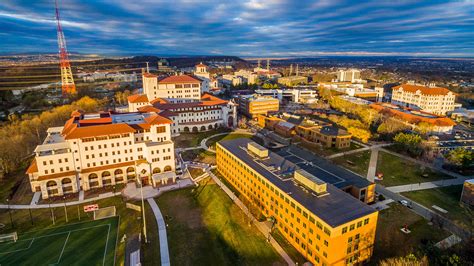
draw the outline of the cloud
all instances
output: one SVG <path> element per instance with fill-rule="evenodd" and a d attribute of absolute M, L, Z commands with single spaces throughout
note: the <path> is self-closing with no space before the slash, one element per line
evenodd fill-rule
<path fill-rule="evenodd" d="M 63 28 L 71 51 L 102 53 L 143 54 L 198 54 L 275 55 L 315 56 L 322 55 L 404 55 L 437 54 L 442 55 L 463 53 L 468 56 L 474 56 L 474 12 L 472 1 L 380 1 L 374 0 L 357 3 L 347 0 L 303 0 L 299 1 L 283 0 L 249 0 L 243 1 L 193 0 L 177 0 L 172 3 L 164 0 L 105 0 L 97 1 L 61 0 L 61 15 Z M 56 51 L 55 45 L 54 6 L 47 0 L 32 1 L 26 6 L 22 0 L 0 1 L 0 31 L 7 36 L 0 44 L 0 51 L 11 52 L 19 51 Z"/>

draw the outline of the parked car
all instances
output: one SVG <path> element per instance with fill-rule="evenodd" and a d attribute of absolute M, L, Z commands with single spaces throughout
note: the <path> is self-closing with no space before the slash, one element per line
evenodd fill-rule
<path fill-rule="evenodd" d="M 412 208 L 411 204 L 406 200 L 400 200 L 399 203 L 406 207 L 411 208 Z"/>

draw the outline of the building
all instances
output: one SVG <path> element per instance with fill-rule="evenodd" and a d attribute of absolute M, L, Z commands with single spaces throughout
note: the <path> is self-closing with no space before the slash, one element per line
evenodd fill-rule
<path fill-rule="evenodd" d="M 337 127 L 330 123 L 312 119 L 305 119 L 304 117 L 295 115 L 284 114 L 280 117 L 259 115 L 257 118 L 259 126 L 273 131 L 283 137 L 288 137 L 297 136 L 310 143 L 318 144 L 327 148 L 334 148 L 338 149 L 347 148 L 350 146 L 352 135 L 345 130 Z"/>
<path fill-rule="evenodd" d="M 404 108 L 394 105 L 386 103 L 377 103 L 375 104 L 370 104 L 370 107 L 380 112 L 389 114 L 410 126 L 414 129 L 424 126 L 423 130 L 428 130 L 427 133 L 434 134 L 451 134 L 456 123 L 448 117 L 443 117 L 433 114 L 408 108 Z"/>
<path fill-rule="evenodd" d="M 460 201 L 465 204 L 472 207 L 473 205 L 474 207 L 474 179 L 469 179 L 464 182 Z"/>
<path fill-rule="evenodd" d="M 360 71 L 355 69 L 351 69 L 347 70 L 339 70 L 337 73 L 337 80 L 340 82 L 348 82 L 355 83 L 360 81 L 361 79 L 360 75 Z"/>
<path fill-rule="evenodd" d="M 156 99 L 152 101 L 145 106 L 136 109 L 130 109 L 130 111 L 147 112 L 156 112 L 160 115 L 165 117 L 173 121 L 171 125 L 171 132 L 173 136 L 176 136 L 183 132 L 199 132 L 211 130 L 220 127 L 229 127 L 231 128 L 237 125 L 237 105 L 231 101 L 223 100 L 217 97 L 207 93 L 204 93 L 199 101 L 182 103 L 170 102 L 165 99 Z"/>
<path fill-rule="evenodd" d="M 156 75 L 148 73 L 143 73 L 143 91 L 150 101 L 157 98 L 165 98 L 172 102 L 186 102 L 199 101 L 201 94 L 201 80 L 195 77 L 188 75 L 179 75 L 169 76 L 161 79 Z"/>
<path fill-rule="evenodd" d="M 201 86 L 201 90 L 204 94 L 204 92 L 209 92 L 210 90 L 210 86 L 211 78 L 210 74 L 207 70 L 207 65 L 206 65 L 201 62 L 201 63 L 195 66 L 194 76 L 198 78 L 202 81 Z"/>
<path fill-rule="evenodd" d="M 238 97 L 238 104 L 240 112 L 251 118 L 255 118 L 259 115 L 266 115 L 270 112 L 279 112 L 279 100 L 272 97 L 268 97 L 255 95 L 243 95 Z"/>
<path fill-rule="evenodd" d="M 372 254 L 378 215 L 377 211 L 330 184 L 313 175 L 275 153 L 271 152 L 248 139 L 242 138 L 218 142 L 216 152 L 217 169 L 223 176 L 244 198 L 250 211 L 264 216 L 269 220 L 273 221 L 275 226 L 289 243 L 293 246 L 310 262 L 314 265 L 347 265 L 358 264 L 369 260 Z"/>
<path fill-rule="evenodd" d="M 168 61 L 165 59 L 160 59 L 157 64 L 157 71 L 161 73 L 172 73 L 176 70 L 172 67 L 170 67 Z"/>
<path fill-rule="evenodd" d="M 317 91 L 309 88 L 304 88 L 300 89 L 261 89 L 255 90 L 255 93 L 262 96 L 269 96 L 277 99 L 281 102 L 285 102 L 308 103 L 313 103 L 317 101 Z"/>
<path fill-rule="evenodd" d="M 43 143 L 37 146 L 34 152 L 35 158 L 27 171 L 33 192 L 41 192 L 42 198 L 46 198 L 96 188 L 139 180 L 145 185 L 150 184 L 154 186 L 167 183 L 175 180 L 175 173 L 174 144 L 171 140 L 171 120 L 152 112 L 148 113 L 118 113 L 106 112 L 90 114 L 85 114 L 75 111 L 63 127 L 48 128 L 48 134 Z"/>
<path fill-rule="evenodd" d="M 438 115 L 446 115 L 446 113 L 452 111 L 462 105 L 456 104 L 455 101 L 456 94 L 445 88 L 439 87 L 435 87 L 433 83 L 427 87 L 422 85 L 408 84 L 404 84 L 392 88 L 392 94 L 391 103 L 397 105 L 414 109 L 422 110 L 421 111 Z"/>
<path fill-rule="evenodd" d="M 289 87 L 296 86 L 294 85 L 307 84 L 308 82 L 308 78 L 304 76 L 289 76 L 287 77 L 282 77 L 278 78 L 278 83 Z"/>
<path fill-rule="evenodd" d="M 127 97 L 128 103 L 128 111 L 133 112 L 138 110 L 138 108 L 148 105 L 149 105 L 149 101 L 147 95 L 143 94 L 135 94 Z"/>
<path fill-rule="evenodd" d="M 450 113 L 450 117 L 454 119 L 459 122 L 464 122 L 470 124 L 474 123 L 474 109 L 458 108 L 457 109 L 451 112 Z"/>
<path fill-rule="evenodd" d="M 338 127 L 331 124 L 320 121 L 312 120 L 306 120 L 296 127 L 296 134 L 305 140 L 313 143 L 320 144 L 324 147 L 328 148 L 332 148 L 341 149 L 350 147 L 351 139 L 352 135 L 344 129 Z"/>

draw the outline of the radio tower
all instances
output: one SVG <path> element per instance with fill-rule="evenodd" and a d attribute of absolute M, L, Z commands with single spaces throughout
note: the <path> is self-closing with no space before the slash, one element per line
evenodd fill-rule
<path fill-rule="evenodd" d="M 62 93 L 63 97 L 68 95 L 77 93 L 71 69 L 70 63 L 66 46 L 66 42 L 60 21 L 60 16 L 58 6 L 58 2 L 59 1 L 55 0 L 55 7 L 57 27 L 57 32 L 59 51 L 59 55 L 61 75 L 61 79 Z"/>

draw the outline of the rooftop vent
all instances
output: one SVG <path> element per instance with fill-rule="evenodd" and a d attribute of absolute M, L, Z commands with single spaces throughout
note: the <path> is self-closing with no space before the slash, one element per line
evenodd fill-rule
<path fill-rule="evenodd" d="M 299 183 L 313 192 L 318 196 L 322 195 L 327 194 L 327 185 L 325 182 L 304 170 L 300 169 L 294 172 L 294 179 Z"/>
<path fill-rule="evenodd" d="M 249 144 L 248 142 L 247 148 L 250 152 L 254 154 L 260 158 L 264 158 L 268 157 L 268 149 L 265 148 L 256 143 L 252 142 L 250 142 Z"/>

